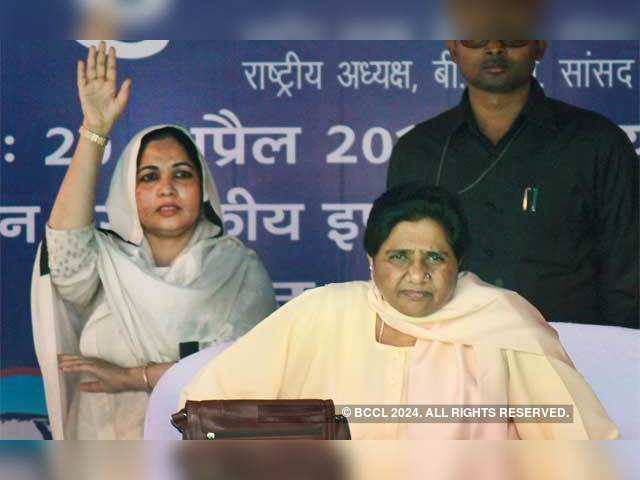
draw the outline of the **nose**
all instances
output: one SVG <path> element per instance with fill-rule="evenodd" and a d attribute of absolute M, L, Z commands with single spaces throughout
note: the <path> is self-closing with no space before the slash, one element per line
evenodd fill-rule
<path fill-rule="evenodd" d="M 158 196 L 172 196 L 176 194 L 176 188 L 173 179 L 170 175 L 162 177 L 161 178 L 158 184 Z"/>
<path fill-rule="evenodd" d="M 429 273 L 429 267 L 421 260 L 415 259 L 410 265 L 408 271 L 409 279 L 412 283 L 417 284 L 421 284 L 425 282 L 427 278 L 427 274 Z"/>
<path fill-rule="evenodd" d="M 485 53 L 492 55 L 500 55 L 505 53 L 505 45 L 503 40 L 489 40 L 489 41 L 485 48 Z"/>

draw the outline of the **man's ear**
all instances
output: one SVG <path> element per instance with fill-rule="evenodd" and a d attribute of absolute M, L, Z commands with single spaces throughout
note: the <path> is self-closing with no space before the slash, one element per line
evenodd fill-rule
<path fill-rule="evenodd" d="M 535 53 L 536 57 L 536 61 L 540 61 L 544 58 L 547 48 L 548 44 L 547 41 L 541 40 L 536 40 L 535 43 L 536 51 Z"/>
<path fill-rule="evenodd" d="M 451 55 L 452 61 L 456 62 L 457 64 L 457 49 L 458 45 L 456 40 L 446 40 L 445 43 Z"/>

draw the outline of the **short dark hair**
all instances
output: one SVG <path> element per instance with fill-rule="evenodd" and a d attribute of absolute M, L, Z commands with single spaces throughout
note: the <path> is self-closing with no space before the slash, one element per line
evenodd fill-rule
<path fill-rule="evenodd" d="M 459 202 L 458 198 L 443 188 L 418 182 L 414 182 L 390 189 L 375 200 L 368 219 L 364 237 L 364 248 L 370 257 L 375 257 L 381 246 L 387 239 L 396 225 L 402 221 L 414 222 L 425 219 L 429 219 L 435 221 L 445 230 L 448 242 L 460 262 L 470 247 L 471 241 L 467 219 Z"/>
<path fill-rule="evenodd" d="M 189 157 L 193 163 L 201 179 L 203 178 L 203 172 L 198 151 L 193 141 L 188 135 L 178 128 L 171 126 L 167 126 L 148 132 L 142 137 L 137 159 L 137 164 L 139 165 L 143 154 L 148 144 L 153 141 L 171 138 L 175 139 L 186 151 Z"/>

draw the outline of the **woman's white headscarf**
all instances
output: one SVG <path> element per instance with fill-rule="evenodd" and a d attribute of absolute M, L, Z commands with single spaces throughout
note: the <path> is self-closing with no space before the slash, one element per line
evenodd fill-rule
<path fill-rule="evenodd" d="M 156 125 L 143 130 L 136 135 L 129 143 L 121 155 L 113 174 L 106 204 L 107 212 L 111 229 L 126 241 L 140 246 L 144 239 L 144 234 L 137 212 L 137 207 L 135 193 L 138 157 L 142 140 L 145 135 L 159 129 L 170 127 L 185 133 L 185 137 L 191 139 L 189 132 L 178 125 Z M 194 160 L 201 173 L 202 208 L 203 216 L 212 225 L 207 225 L 206 231 L 207 235 L 215 236 L 222 232 L 222 211 L 216 186 L 210 171 L 202 155 L 194 144 L 195 149 L 198 153 L 199 158 Z"/>
<path fill-rule="evenodd" d="M 178 361 L 180 343 L 197 341 L 202 346 L 232 340 L 243 334 L 272 312 L 276 305 L 270 280 L 259 259 L 236 238 L 222 235 L 222 212 L 216 187 L 205 161 L 199 152 L 202 186 L 202 216 L 188 244 L 168 267 L 156 267 L 138 216 L 135 196 L 137 161 L 142 139 L 147 133 L 168 126 L 162 125 L 148 128 L 137 134 L 126 147 L 114 170 L 107 201 L 107 210 L 111 231 L 96 231 L 96 242 L 98 246 L 97 267 L 106 302 L 120 335 L 115 341 L 124 343 L 131 355 L 124 363 L 142 364 Z M 50 281 L 46 257 L 39 248 L 32 283 L 32 318 L 36 351 L 45 382 L 45 391 L 54 438 L 62 438 L 68 406 L 76 387 L 57 371 L 57 353 L 78 353 L 78 342 L 87 319 L 79 319 L 60 298 Z M 173 127 L 180 129 L 191 140 L 190 134 L 180 127 Z"/>
<path fill-rule="evenodd" d="M 177 360 L 179 342 L 196 341 L 208 344 L 232 339 L 233 333 L 245 334 L 247 322 L 255 323 L 273 310 L 274 304 L 271 285 L 264 285 L 268 278 L 255 254 L 234 237 L 219 236 L 222 232 L 222 213 L 217 191 L 210 172 L 200 153 L 198 161 L 201 170 L 203 215 L 189 243 L 168 268 L 155 267 L 138 215 L 135 197 L 137 162 L 142 138 L 148 133 L 171 125 L 162 125 L 149 128 L 136 135 L 125 149 L 114 171 L 106 205 L 111 227 L 119 237 L 99 234 L 97 238 L 100 249 L 98 268 L 109 306 L 119 321 L 132 350 L 138 354 L 141 363 Z M 191 139 L 188 133 L 179 127 L 171 126 L 182 131 Z"/>

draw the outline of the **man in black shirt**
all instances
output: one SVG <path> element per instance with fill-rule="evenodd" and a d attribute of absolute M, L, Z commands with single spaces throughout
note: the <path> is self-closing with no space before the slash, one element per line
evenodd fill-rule
<path fill-rule="evenodd" d="M 532 75 L 536 60 L 543 57 L 547 45 L 544 41 L 492 40 L 448 41 L 451 54 L 469 85 L 459 106 L 418 125 L 398 141 L 393 150 L 388 173 L 387 188 L 417 180 L 438 184 L 458 193 L 468 216 L 474 245 L 463 265 L 486 281 L 519 292 L 540 310 L 548 321 L 554 321 L 639 327 L 638 188 L 638 158 L 630 141 L 621 129 L 601 115 L 548 98 Z"/>

